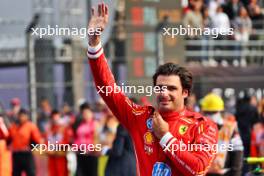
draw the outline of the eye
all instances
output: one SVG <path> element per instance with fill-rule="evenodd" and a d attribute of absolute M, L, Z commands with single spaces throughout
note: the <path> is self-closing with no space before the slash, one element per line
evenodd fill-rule
<path fill-rule="evenodd" d="M 167 88 L 170 92 L 171 91 L 177 90 L 177 87 L 175 86 L 167 86 Z"/>

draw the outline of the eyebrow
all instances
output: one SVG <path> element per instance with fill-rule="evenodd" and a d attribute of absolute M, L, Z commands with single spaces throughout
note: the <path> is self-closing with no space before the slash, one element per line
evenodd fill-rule
<path fill-rule="evenodd" d="M 172 85 L 160 84 L 155 85 L 158 86 L 163 86 L 172 87 L 176 87 L 178 86 Z"/>
<path fill-rule="evenodd" d="M 173 89 L 171 88 L 175 89 L 178 89 L 178 87 L 174 85 L 167 85 L 159 84 L 155 86 L 161 87 L 165 86 L 169 89 Z"/>

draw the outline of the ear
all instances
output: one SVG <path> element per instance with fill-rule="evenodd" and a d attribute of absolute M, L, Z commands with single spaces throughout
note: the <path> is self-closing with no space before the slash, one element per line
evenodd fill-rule
<path fill-rule="evenodd" d="M 187 89 L 183 89 L 183 98 L 187 98 L 189 94 L 189 91 Z"/>

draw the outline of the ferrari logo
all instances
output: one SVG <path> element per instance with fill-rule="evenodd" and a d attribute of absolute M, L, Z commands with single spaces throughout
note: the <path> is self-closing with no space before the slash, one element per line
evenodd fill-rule
<path fill-rule="evenodd" d="M 181 135 L 185 134 L 188 128 L 186 125 L 181 125 L 179 128 L 179 132 Z"/>

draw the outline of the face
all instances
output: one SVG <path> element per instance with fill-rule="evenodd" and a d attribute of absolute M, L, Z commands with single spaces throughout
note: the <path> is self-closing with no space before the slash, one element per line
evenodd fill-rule
<path fill-rule="evenodd" d="M 242 17 L 246 17 L 247 16 L 247 12 L 245 8 L 241 8 L 240 13 L 240 14 Z"/>
<path fill-rule="evenodd" d="M 199 0 L 195 2 L 194 6 L 195 10 L 201 10 L 203 3 L 201 0 Z"/>
<path fill-rule="evenodd" d="M 52 117 L 52 121 L 56 123 L 57 122 L 59 121 L 61 117 L 59 113 L 55 113 L 57 114 L 53 114 Z"/>
<path fill-rule="evenodd" d="M 19 114 L 18 119 L 21 124 L 27 121 L 28 119 L 28 115 L 24 114 Z"/>
<path fill-rule="evenodd" d="M 89 121 L 92 119 L 92 111 L 89 109 L 84 109 L 82 113 L 82 115 L 84 119 L 84 120 Z"/>
<path fill-rule="evenodd" d="M 184 107 L 184 100 L 188 95 L 188 91 L 182 88 L 181 82 L 179 76 L 175 75 L 166 76 L 164 75 L 159 75 L 157 78 L 156 82 L 156 86 L 163 87 L 161 86 L 166 86 L 167 88 L 162 91 L 156 93 L 156 98 L 159 111 L 162 112 L 179 111 L 183 109 Z"/>

